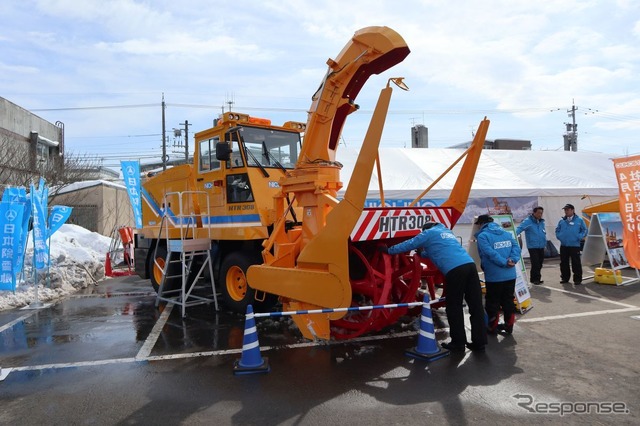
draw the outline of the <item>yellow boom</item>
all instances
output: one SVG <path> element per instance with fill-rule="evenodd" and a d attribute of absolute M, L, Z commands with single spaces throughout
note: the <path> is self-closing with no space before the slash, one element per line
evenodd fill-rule
<path fill-rule="evenodd" d="M 338 177 L 341 164 L 334 162 L 340 135 L 347 116 L 356 110 L 355 99 L 363 85 L 372 74 L 378 74 L 402 61 L 409 53 L 409 49 L 400 35 L 386 27 L 368 27 L 357 32 L 335 60 L 328 59 L 329 69 L 312 101 L 303 146 L 296 168 L 280 180 L 281 192 L 274 200 L 277 220 L 270 238 L 264 242 L 263 265 L 255 265 L 248 268 L 247 279 L 253 288 L 282 296 L 284 310 L 350 307 L 352 294 L 349 276 L 348 238 L 362 210 L 375 160 L 392 92 L 389 85 L 382 90 L 343 201 L 337 200 L 337 191 L 343 186 Z M 343 313 L 299 315 L 293 317 L 304 337 L 329 339 L 329 320 L 343 317 Z M 287 226 L 286 220 L 289 207 L 284 200 L 290 200 L 290 194 L 302 209 L 302 226 Z"/>

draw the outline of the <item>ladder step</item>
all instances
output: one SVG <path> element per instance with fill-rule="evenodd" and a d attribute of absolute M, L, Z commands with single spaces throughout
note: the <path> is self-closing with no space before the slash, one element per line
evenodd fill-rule
<path fill-rule="evenodd" d="M 164 196 L 164 205 L 170 206 L 172 200 L 179 205 L 179 210 L 176 214 L 175 222 L 169 219 L 167 212 L 163 215 L 160 225 L 159 238 L 165 237 L 167 251 L 164 272 L 169 272 L 169 264 L 183 264 L 180 268 L 173 266 L 172 272 L 179 272 L 172 275 L 165 275 L 161 282 L 156 301 L 156 307 L 161 300 L 180 305 L 182 309 L 182 314 L 184 318 L 186 307 L 198 304 L 214 302 L 216 310 L 218 309 L 217 292 L 213 276 L 207 282 L 206 276 L 213 275 L 211 254 L 212 243 L 210 230 L 207 238 L 198 238 L 196 234 L 204 237 L 206 219 L 210 212 L 208 193 L 201 191 L 188 191 L 184 192 L 167 192 Z M 202 211 L 195 213 L 190 211 L 196 204 L 196 198 L 201 203 L 204 199 L 207 207 Z M 181 284 L 180 289 L 170 290 L 165 290 L 165 285 L 168 280 L 175 282 L 179 280 Z M 180 235 L 178 239 L 169 239 L 170 234 L 174 236 Z M 197 261 L 196 257 L 203 257 Z M 198 294 L 192 294 L 196 290 Z"/>

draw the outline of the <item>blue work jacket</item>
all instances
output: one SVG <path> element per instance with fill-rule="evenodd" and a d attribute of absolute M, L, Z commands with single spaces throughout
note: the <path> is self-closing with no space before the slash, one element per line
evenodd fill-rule
<path fill-rule="evenodd" d="M 453 232 L 442 224 L 437 224 L 429 229 L 423 231 L 416 236 L 408 240 L 393 246 L 389 247 L 389 254 L 398 254 L 416 249 L 422 257 L 429 258 L 438 269 L 445 275 L 453 269 L 461 265 L 474 262 L 472 258 L 462 246 Z"/>
<path fill-rule="evenodd" d="M 520 235 L 524 230 L 527 248 L 536 249 L 545 249 L 547 240 L 544 218 L 539 220 L 532 215 L 530 215 L 516 228 L 516 234 Z"/>
<path fill-rule="evenodd" d="M 587 229 L 583 220 L 578 216 L 574 214 L 571 220 L 568 220 L 566 216 L 561 219 L 560 220 L 556 228 L 555 233 L 562 246 L 569 247 L 580 247 L 581 241 L 587 234 Z"/>
<path fill-rule="evenodd" d="M 521 251 L 519 245 L 511 233 L 504 230 L 496 223 L 492 222 L 484 225 L 481 228 L 475 235 L 482 268 L 485 275 L 485 281 L 490 282 L 497 282 L 511 280 L 516 278 L 516 267 L 521 255 Z M 508 266 L 508 260 L 515 262 L 516 266 Z"/>

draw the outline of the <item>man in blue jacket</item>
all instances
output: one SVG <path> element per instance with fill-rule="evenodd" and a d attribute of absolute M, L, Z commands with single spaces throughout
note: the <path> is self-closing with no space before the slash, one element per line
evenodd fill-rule
<path fill-rule="evenodd" d="M 531 269 L 530 276 L 531 283 L 538 285 L 543 283 L 541 272 L 544 260 L 544 253 L 547 241 L 545 225 L 545 221 L 542 217 L 543 213 L 543 207 L 534 207 L 533 212 L 516 228 L 516 234 L 519 235 L 523 232 L 525 232 L 526 243 L 530 258 Z"/>
<path fill-rule="evenodd" d="M 486 332 L 482 302 L 482 292 L 477 270 L 473 260 L 461 245 L 454 233 L 442 224 L 433 222 L 429 222 L 424 225 L 420 234 L 406 241 L 388 248 L 383 246 L 382 250 L 391 254 L 398 254 L 418 249 L 420 256 L 429 258 L 445 277 L 446 288 L 446 311 L 450 329 L 450 342 L 443 343 L 442 347 L 454 351 L 464 351 L 466 346 L 470 349 L 476 351 L 483 351 L 487 342 Z M 470 313 L 471 333 L 471 343 L 467 343 L 464 325 L 463 298 L 466 302 Z"/>
<path fill-rule="evenodd" d="M 474 223 L 482 226 L 475 235 L 482 268 L 484 272 L 486 293 L 485 298 L 485 308 L 488 318 L 488 332 L 493 334 L 498 330 L 500 312 L 502 308 L 504 319 L 504 325 L 502 329 L 508 334 L 512 333 L 515 320 L 514 293 L 517 273 L 515 267 L 520 259 L 521 251 L 518 243 L 510 232 L 505 231 L 502 227 L 493 222 L 493 218 L 488 215 L 480 215 Z"/>
<path fill-rule="evenodd" d="M 563 208 L 565 216 L 561 218 L 555 230 L 556 237 L 561 242 L 560 251 L 560 261 L 561 283 L 568 283 L 571 276 L 571 272 L 573 272 L 573 281 L 575 285 L 580 285 L 582 281 L 582 268 L 580 256 L 581 254 L 581 241 L 587 234 L 587 229 L 583 220 L 575 214 L 575 207 L 571 204 L 566 204 Z"/>

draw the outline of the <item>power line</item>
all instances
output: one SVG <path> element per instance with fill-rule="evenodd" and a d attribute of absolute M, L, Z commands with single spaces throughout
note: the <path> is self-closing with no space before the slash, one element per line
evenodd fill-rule
<path fill-rule="evenodd" d="M 127 138 L 150 137 L 157 137 L 162 135 L 159 133 L 157 134 L 151 134 L 129 135 L 124 135 L 102 136 L 78 136 L 68 137 L 65 139 L 80 139 L 78 138 L 87 139 L 96 139 L 119 138 Z"/>
<path fill-rule="evenodd" d="M 640 117 L 629 116 L 602 111 L 597 109 L 589 108 L 585 108 L 586 112 L 583 114 L 588 115 L 595 115 L 612 120 L 616 121 L 631 122 L 640 122 Z"/>
<path fill-rule="evenodd" d="M 390 110 L 388 114 L 464 114 L 487 113 L 537 113 L 549 111 L 550 107 L 529 107 L 525 108 L 491 108 L 469 109 L 442 109 L 438 110 L 428 109 L 394 110 Z M 156 102 L 151 104 L 114 105 L 98 106 L 68 107 L 50 108 L 30 109 L 34 112 L 57 111 L 69 111 L 92 110 L 143 108 L 147 108 L 158 107 Z M 289 108 L 267 107 L 243 106 L 235 106 L 236 110 L 257 111 L 286 112 L 301 112 L 305 113 L 309 110 L 305 108 Z M 171 103 L 165 102 L 165 107 L 173 107 L 203 109 L 219 109 L 221 105 L 195 104 Z M 358 110 L 362 113 L 372 114 L 374 110 Z"/>
<path fill-rule="evenodd" d="M 60 111 L 92 110 L 117 109 L 142 108 L 157 107 L 157 103 L 152 104 L 148 104 L 126 105 L 121 105 L 99 106 L 73 107 L 52 108 L 38 109 L 30 109 L 30 111 L 35 112 Z"/>

